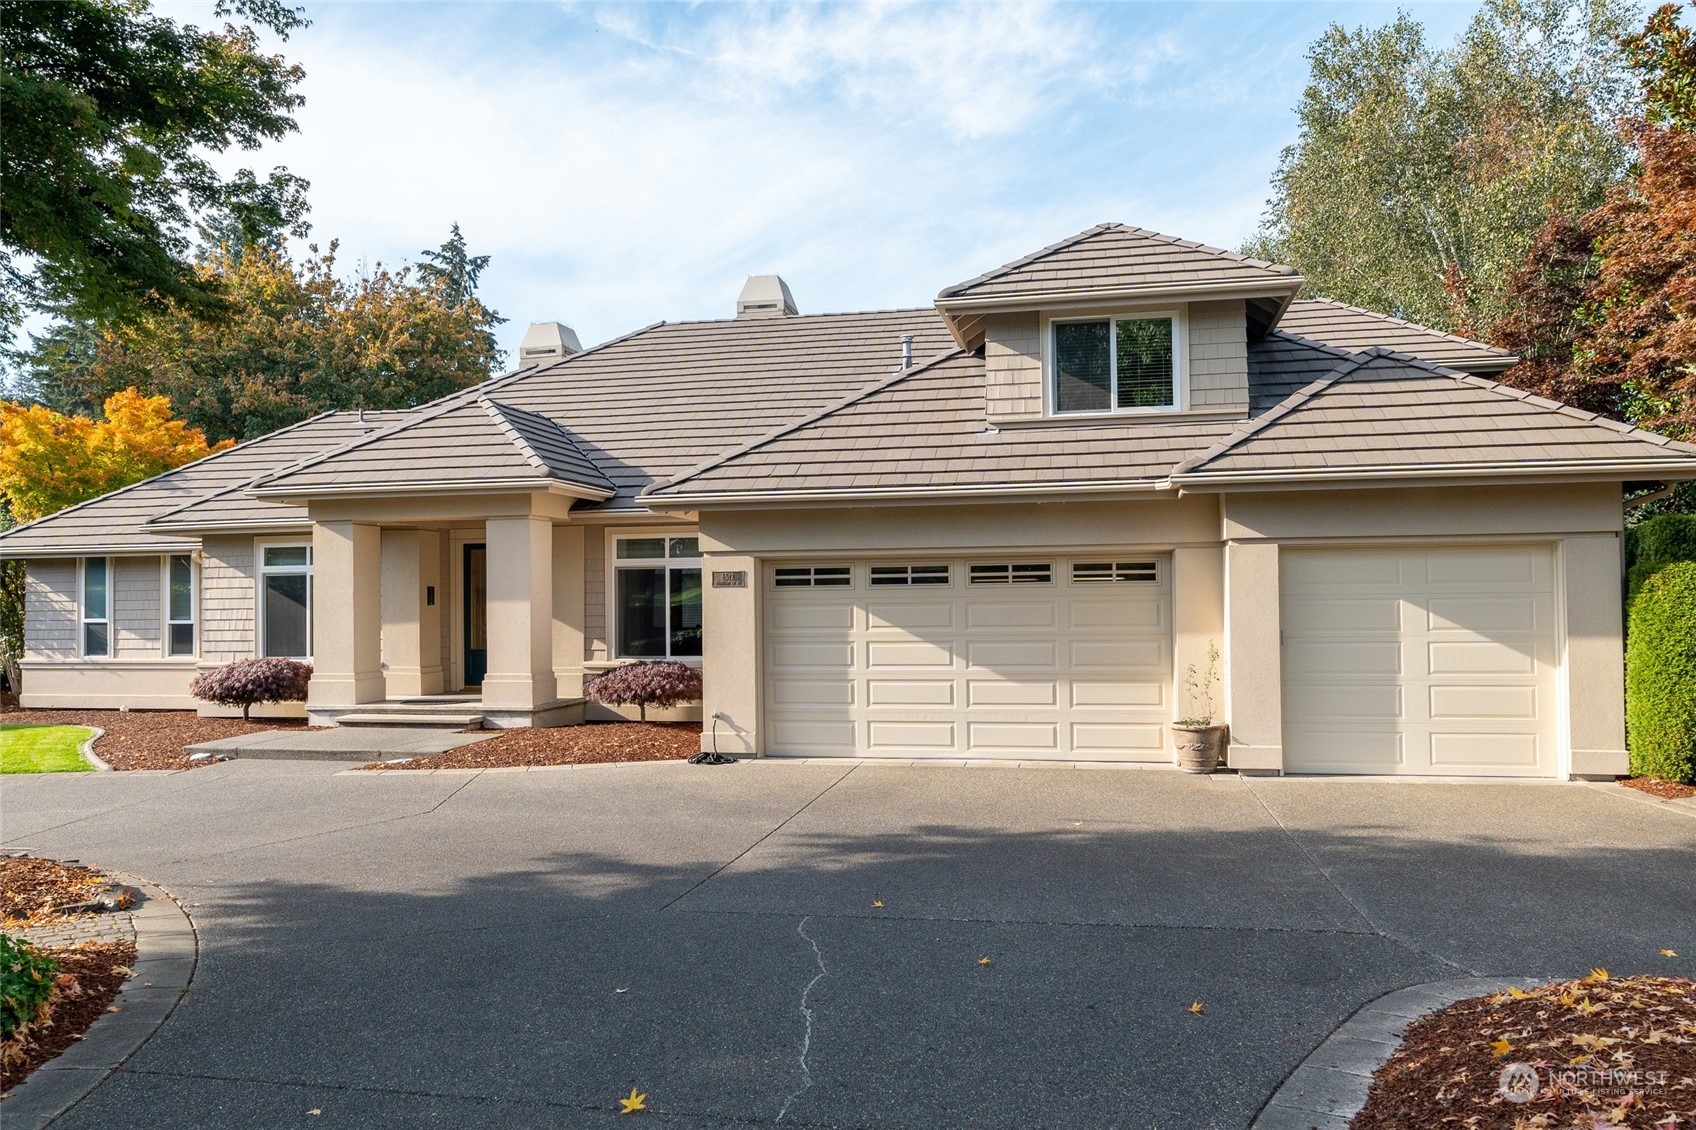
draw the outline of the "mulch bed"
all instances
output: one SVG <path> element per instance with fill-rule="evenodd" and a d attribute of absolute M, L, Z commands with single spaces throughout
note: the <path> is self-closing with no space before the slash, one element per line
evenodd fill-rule
<path fill-rule="evenodd" d="M 1650 777 L 1621 779 L 1619 784 L 1665 799 L 1682 799 L 1696 797 L 1696 786 Z"/>
<path fill-rule="evenodd" d="M 1352 1130 L 1545 1130 L 1686 1127 L 1696 1116 L 1696 984 L 1684 977 L 1611 977 L 1599 969 L 1588 978 L 1461 1001 L 1413 1022 L 1400 1047 L 1375 1075 L 1367 1104 L 1350 1124 Z M 1524 1102 L 1512 1102 L 1500 1090 L 1508 1065 L 1526 1065 L 1535 1070 L 1537 1091 Z"/>
<path fill-rule="evenodd" d="M 77 1042 L 102 1015 L 106 1014 L 130 973 L 137 954 L 133 942 L 89 942 L 76 946 L 51 948 L 47 950 L 61 965 L 54 994 L 49 998 L 47 1022 L 24 1034 L 22 1039 L 6 1045 L 0 1059 L 0 1090 L 9 1091 L 40 1066 Z"/>
<path fill-rule="evenodd" d="M 23 856 L 2 856 L 0 860 L 0 926 L 13 927 L 37 925 L 61 917 L 62 908 L 87 904 L 115 884 L 110 878 L 94 868 Z"/>
<path fill-rule="evenodd" d="M 649 761 L 680 760 L 700 752 L 701 729 L 698 723 L 609 722 L 550 728 L 504 730 L 498 737 L 436 755 L 419 757 L 399 764 L 375 763 L 360 768 L 390 770 L 454 768 L 488 768 Z"/>
<path fill-rule="evenodd" d="M 238 718 L 207 718 L 188 711 L 49 710 L 23 710 L 0 714 L 0 720 L 8 724 L 74 725 L 102 728 L 106 733 L 93 744 L 94 753 L 116 770 L 184 769 L 217 763 L 213 758 L 191 763 L 184 747 L 206 741 L 283 728 L 305 728 L 304 721 L 266 721 L 244 722 Z"/>

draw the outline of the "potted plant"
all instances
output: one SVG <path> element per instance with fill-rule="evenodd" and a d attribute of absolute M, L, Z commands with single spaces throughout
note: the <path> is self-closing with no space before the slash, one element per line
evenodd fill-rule
<path fill-rule="evenodd" d="M 1185 680 L 1188 715 L 1177 720 L 1172 727 L 1180 767 L 1188 773 L 1214 773 L 1223 759 L 1228 733 L 1227 725 L 1214 723 L 1214 687 L 1218 680 L 1219 652 L 1216 644 L 1210 641 L 1206 671 L 1199 675 L 1194 664 L 1189 665 Z"/>

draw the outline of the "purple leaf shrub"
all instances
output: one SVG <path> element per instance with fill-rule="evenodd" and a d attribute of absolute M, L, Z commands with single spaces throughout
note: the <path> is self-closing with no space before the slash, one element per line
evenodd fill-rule
<path fill-rule="evenodd" d="M 234 662 L 223 667 L 197 675 L 190 684 L 191 694 L 202 700 L 226 706 L 241 706 L 244 721 L 249 719 L 251 706 L 263 703 L 306 700 L 312 665 L 284 658 L 257 658 Z"/>
<path fill-rule="evenodd" d="M 605 672 L 584 685 L 584 696 L 598 702 L 614 705 L 639 705 L 641 721 L 646 721 L 646 710 L 648 706 L 667 707 L 698 700 L 702 693 L 702 679 L 700 670 L 687 664 L 669 661 L 643 661 L 624 665 Z"/>

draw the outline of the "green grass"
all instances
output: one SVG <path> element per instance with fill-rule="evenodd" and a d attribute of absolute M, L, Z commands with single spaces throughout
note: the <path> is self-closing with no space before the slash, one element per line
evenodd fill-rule
<path fill-rule="evenodd" d="M 40 725 L 0 724 L 0 774 L 92 771 L 92 767 L 79 751 L 79 746 L 94 733 L 86 727 L 63 725 Z"/>

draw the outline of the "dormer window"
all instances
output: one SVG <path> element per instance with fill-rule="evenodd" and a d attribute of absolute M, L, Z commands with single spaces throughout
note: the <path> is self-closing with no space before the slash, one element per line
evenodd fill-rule
<path fill-rule="evenodd" d="M 1051 324 L 1051 362 L 1050 403 L 1055 414 L 1129 412 L 1168 409 L 1179 407 L 1178 319 L 1172 314 L 1053 320 Z"/>

